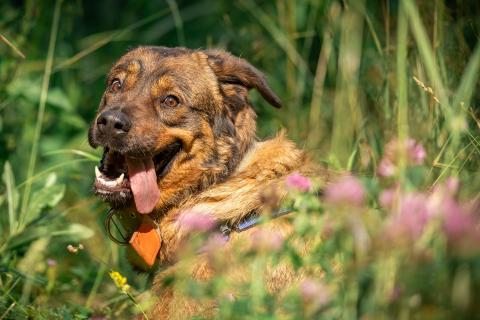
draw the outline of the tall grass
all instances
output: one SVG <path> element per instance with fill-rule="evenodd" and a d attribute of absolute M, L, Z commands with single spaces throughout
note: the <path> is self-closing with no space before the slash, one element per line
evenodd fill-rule
<path fill-rule="evenodd" d="M 42 129 L 48 92 L 54 57 L 55 48 L 58 31 L 60 12 L 62 0 L 57 0 L 55 6 L 51 32 L 50 33 L 50 37 L 44 74 L 43 77 L 38 111 L 30 156 L 28 164 L 26 183 L 24 190 L 18 223 L 18 229 L 21 231 L 24 221 L 29 201 L 32 183 L 30 179 L 35 169 L 38 151 L 38 146 Z"/>
<path fill-rule="evenodd" d="M 395 186 L 398 198 L 410 191 L 421 195 L 455 176 L 461 183 L 457 201 L 479 200 L 480 180 L 479 91 L 480 57 L 480 5 L 474 2 L 452 3 L 445 1 L 322 1 L 316 0 L 263 2 L 255 0 L 190 2 L 169 0 L 161 4 L 145 1 L 122 4 L 108 1 L 99 3 L 56 1 L 53 11 L 49 1 L 4 2 L 0 3 L 0 162 L 3 172 L 0 193 L 0 319 L 89 317 L 98 314 L 112 318 L 129 317 L 148 305 L 149 276 L 135 274 L 125 262 L 124 251 L 108 241 L 101 227 L 106 208 L 90 196 L 91 169 L 100 156 L 86 144 L 86 132 L 103 89 L 104 73 L 127 48 L 142 44 L 199 47 L 224 47 L 265 70 L 272 87 L 283 99 L 285 108 L 279 112 L 266 105 L 255 92 L 251 97 L 259 115 L 259 136 L 271 136 L 283 126 L 298 144 L 306 147 L 315 159 L 327 167 L 360 176 L 367 196 L 360 210 L 369 240 L 381 239 L 372 226 L 381 229 L 390 220 L 389 211 L 381 208 L 378 194 Z M 247 287 L 238 288 L 249 294 L 233 302 L 220 300 L 220 317 L 293 317 L 359 318 L 365 316 L 406 319 L 425 316 L 424 309 L 432 308 L 432 318 L 449 318 L 448 308 L 468 318 L 474 313 L 478 287 L 477 252 L 464 259 L 446 247 L 438 226 L 428 227 L 410 252 L 429 254 L 434 259 L 423 263 L 405 253 L 403 246 L 388 251 L 371 245 L 367 251 L 355 245 L 349 211 L 321 201 L 308 193 L 293 192 L 290 200 L 298 206 L 294 222 L 299 235 L 308 236 L 325 227 L 326 216 L 338 222 L 334 235 L 312 254 L 302 257 L 288 242 L 271 256 L 260 252 L 239 263 L 249 264 L 257 274 L 270 259 L 285 259 L 297 267 L 319 265 L 326 270 L 322 280 L 329 289 L 331 302 L 313 308 L 299 291 L 288 293 L 284 301 L 264 290 L 261 276 Z M 393 178 L 378 178 L 379 165 L 385 157 L 385 145 L 392 140 L 405 142 L 412 138 L 425 146 L 427 157 L 423 166 L 412 166 L 407 149 L 398 148 L 398 171 Z M 222 293 L 225 279 L 221 275 L 210 284 L 191 283 L 180 275 L 178 282 L 201 297 Z M 105 276 L 110 268 L 128 276 L 135 304 Z M 86 248 L 73 255 L 65 250 L 68 244 L 78 245 L 79 240 Z M 396 293 L 399 279 L 406 281 L 395 301 L 389 297 Z M 329 270 L 335 266 L 350 268 L 351 274 Z M 438 292 L 437 299 L 428 293 L 429 288 Z M 412 264 L 404 264 L 405 257 L 411 258 Z"/>

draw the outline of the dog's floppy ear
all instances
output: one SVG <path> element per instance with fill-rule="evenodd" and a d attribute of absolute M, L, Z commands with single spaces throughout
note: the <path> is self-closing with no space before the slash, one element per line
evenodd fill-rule
<path fill-rule="evenodd" d="M 264 99 L 276 108 L 281 108 L 281 101 L 269 86 L 263 73 L 258 70 L 245 60 L 234 56 L 227 52 L 215 49 L 216 50 L 208 50 L 204 51 L 208 58 L 209 64 L 213 70 L 217 77 L 219 82 L 235 84 L 239 84 L 249 89 L 253 88 L 257 89 Z"/>

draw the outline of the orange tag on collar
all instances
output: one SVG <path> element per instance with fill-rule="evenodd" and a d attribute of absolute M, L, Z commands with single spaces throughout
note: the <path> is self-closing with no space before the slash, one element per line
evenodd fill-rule
<path fill-rule="evenodd" d="M 130 240 L 130 245 L 149 267 L 152 267 L 155 262 L 158 253 L 160 249 L 161 241 L 159 234 L 157 232 L 155 225 L 150 220 L 144 219 L 137 231 L 134 232 Z"/>

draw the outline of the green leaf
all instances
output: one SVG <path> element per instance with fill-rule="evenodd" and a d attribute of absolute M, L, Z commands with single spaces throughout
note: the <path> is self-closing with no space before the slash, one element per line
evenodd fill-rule
<path fill-rule="evenodd" d="M 28 212 L 25 218 L 25 225 L 37 218 L 40 214 L 42 209 L 48 206 L 53 207 L 57 205 L 64 195 L 65 189 L 65 185 L 61 184 L 51 185 L 47 184 L 47 185 L 33 194 L 31 202 L 29 206 Z"/>
<path fill-rule="evenodd" d="M 54 236 L 66 236 L 76 241 L 89 238 L 93 236 L 95 232 L 91 229 L 81 224 L 79 224 L 73 223 L 68 226 L 67 229 L 61 230 L 50 233 Z"/>
<path fill-rule="evenodd" d="M 56 183 L 57 179 L 57 177 L 56 173 L 51 173 L 46 177 L 44 187 L 48 187 L 52 186 Z"/>
<path fill-rule="evenodd" d="M 425 177 L 427 173 L 427 169 L 425 167 L 419 166 L 411 166 L 406 169 L 405 174 L 407 180 L 406 183 L 407 188 L 413 191 L 422 186 Z"/>
<path fill-rule="evenodd" d="M 73 107 L 69 99 L 63 91 L 58 88 L 53 88 L 49 90 L 47 99 L 47 103 L 53 106 L 55 106 L 62 109 L 66 111 L 72 111 Z"/>
<path fill-rule="evenodd" d="M 94 234 L 93 230 L 83 225 L 79 224 L 72 224 L 68 225 L 66 229 L 54 231 L 57 225 L 41 226 L 34 226 L 26 228 L 22 233 L 17 235 L 8 243 L 7 250 L 12 250 L 21 246 L 23 246 L 38 239 L 51 236 L 64 237 L 69 239 L 73 241 L 77 241 L 89 238 L 93 236 Z"/>
<path fill-rule="evenodd" d="M 6 190 L 6 196 L 8 207 L 9 226 L 10 234 L 13 233 L 17 226 L 17 219 L 16 212 L 18 205 L 18 192 L 15 186 L 15 181 L 13 172 L 9 161 L 5 162 L 3 175 L 2 177 L 5 184 Z"/>
<path fill-rule="evenodd" d="M 61 116 L 61 120 L 64 125 L 67 126 L 77 129 L 84 129 L 88 127 L 88 125 L 82 117 L 78 115 L 74 114 L 65 114 Z"/>
<path fill-rule="evenodd" d="M 35 226 L 36 227 L 29 227 L 25 229 L 19 234 L 17 234 L 8 242 L 7 251 L 10 251 L 34 241 L 41 238 L 46 237 L 51 234 L 51 228 L 44 226 L 39 227 Z"/>
<path fill-rule="evenodd" d="M 303 264 L 303 260 L 302 257 L 294 250 L 292 249 L 288 251 L 290 260 L 295 270 L 299 269 Z"/>
<path fill-rule="evenodd" d="M 39 99 L 41 90 L 41 84 L 39 81 L 26 78 L 18 78 L 17 80 L 12 82 L 7 88 L 9 95 L 14 96 L 22 96 L 31 102 L 35 104 L 39 103 Z M 48 92 L 47 100 L 46 102 L 50 105 L 66 111 L 73 111 L 73 107 L 67 95 L 59 88 L 51 88 Z"/>

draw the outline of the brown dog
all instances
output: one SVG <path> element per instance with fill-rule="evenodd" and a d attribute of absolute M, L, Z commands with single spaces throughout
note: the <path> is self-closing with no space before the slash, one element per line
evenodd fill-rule
<path fill-rule="evenodd" d="M 187 235 L 186 231 L 179 227 L 177 221 L 181 212 L 190 211 L 207 213 L 220 224 L 233 226 L 247 217 L 260 213 L 265 205 L 265 192 L 275 193 L 278 199 L 285 195 L 284 185 L 285 177 L 294 172 L 310 175 L 312 171 L 305 154 L 281 134 L 272 139 L 260 142 L 255 137 L 256 117 L 248 98 L 248 91 L 253 88 L 259 91 L 263 98 L 276 108 L 280 107 L 280 101 L 269 87 L 263 75 L 246 61 L 221 50 L 191 50 L 183 48 L 140 47 L 127 53 L 117 62 L 108 75 L 107 88 L 101 100 L 97 116 L 89 131 L 89 142 L 94 147 L 103 146 L 104 153 L 94 186 L 95 193 L 120 212 L 135 212 L 135 222 L 124 224 L 125 228 L 135 232 L 130 243 L 137 257 L 132 259 L 137 266 L 150 267 L 156 260 L 162 265 L 173 265 L 176 261 L 178 249 Z M 160 288 L 159 284 L 165 274 L 159 273 L 153 286 L 160 299 L 151 312 L 153 318 L 184 318 L 190 315 L 206 313 L 200 306 L 188 303 L 170 290 Z M 202 279 L 211 278 L 213 271 L 199 254 L 197 262 L 190 270 L 193 278 Z M 288 268 L 274 272 L 274 288 L 281 288 L 290 284 L 294 277 Z M 269 222 L 269 227 L 287 234 L 292 228 L 280 217 Z M 231 233 L 227 247 L 238 241 L 248 241 L 249 232 Z"/>

